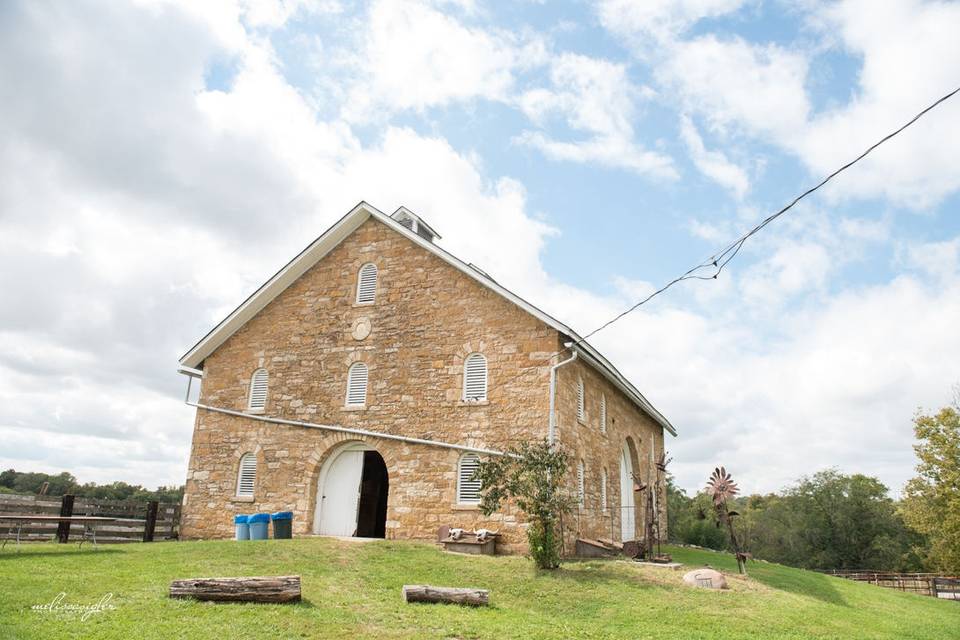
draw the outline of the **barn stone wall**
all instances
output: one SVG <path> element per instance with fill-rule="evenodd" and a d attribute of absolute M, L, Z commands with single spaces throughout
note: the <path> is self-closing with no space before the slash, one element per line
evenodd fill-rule
<path fill-rule="evenodd" d="M 261 366 L 269 371 L 269 391 L 264 415 L 499 450 L 533 437 L 544 438 L 547 426 L 549 362 L 558 340 L 556 331 L 378 221 L 371 218 L 289 287 L 205 360 L 200 403 L 241 412 L 246 409 L 251 374 Z M 282 509 L 295 511 L 295 533 L 311 532 L 319 463 L 341 436 L 301 427 L 270 424 L 198 409 L 186 487 L 182 531 L 185 538 L 230 536 L 233 514 Z M 440 524 L 504 529 L 506 545 L 523 544 L 524 537 L 511 509 L 484 520 L 475 508 L 456 506 L 457 450 L 382 440 L 373 445 L 386 460 L 390 477 L 387 537 L 433 538 Z M 489 376 L 489 401 L 477 404 L 462 402 L 462 361 L 475 350 L 487 356 Z M 347 370 L 353 362 L 366 362 L 369 372 L 367 405 L 362 409 L 345 408 Z M 237 464 L 242 453 L 257 450 L 259 465 L 254 501 L 236 498 Z M 364 305 L 355 304 L 357 273 L 368 261 L 378 265 L 377 301 Z M 359 341 L 352 330 L 362 320 L 371 326 L 369 336 Z"/>
<path fill-rule="evenodd" d="M 263 415 L 500 450 L 525 440 L 545 438 L 548 424 L 550 358 L 563 344 L 558 332 L 378 221 L 369 219 L 268 305 L 205 360 L 200 404 L 238 411 L 246 410 L 251 374 L 261 366 L 269 371 L 269 392 Z M 390 475 L 386 537 L 432 539 L 441 524 L 502 531 L 505 550 L 521 550 L 526 547 L 523 518 L 510 505 L 487 519 L 475 508 L 455 504 L 458 451 L 379 438 L 362 438 L 299 426 L 279 425 L 198 409 L 185 492 L 181 531 L 184 538 L 219 538 L 232 536 L 234 513 L 293 510 L 295 535 L 312 533 L 319 471 L 329 454 L 347 440 L 362 440 L 382 454 Z M 619 445 L 629 436 L 636 445 L 635 469 L 648 470 L 650 447 L 662 452 L 662 430 L 591 367 L 579 362 L 558 370 L 558 434 L 561 443 L 586 464 L 586 505 L 564 523 L 570 552 L 574 535 L 619 538 Z M 489 401 L 477 404 L 462 402 L 462 361 L 474 351 L 486 355 L 489 373 Z M 353 362 L 365 362 L 369 372 L 367 404 L 361 409 L 345 407 L 347 372 Z M 236 497 L 239 458 L 248 451 L 257 453 L 258 469 L 254 498 Z M 370 261 L 379 268 L 375 303 L 355 304 L 358 270 Z M 585 379 L 587 421 L 576 422 L 576 376 Z M 606 393 L 609 419 L 608 434 L 598 434 L 599 390 Z M 599 471 L 607 467 L 609 510 L 599 508 Z M 356 326 L 368 324 L 370 334 L 359 340 Z M 576 491 L 574 469 L 567 480 Z"/>
<path fill-rule="evenodd" d="M 663 429 L 595 369 L 579 359 L 558 369 L 557 384 L 557 441 L 572 457 L 571 469 L 566 479 L 570 496 L 577 496 L 577 461 L 584 461 L 584 501 L 564 523 L 565 543 L 570 550 L 576 537 L 621 539 L 620 449 L 625 445 L 630 453 L 634 472 L 646 483 L 652 487 L 655 469 L 651 461 L 662 455 L 664 444 Z M 638 492 L 628 499 L 635 509 L 635 538 L 642 538 L 644 522 L 643 501 Z M 585 415 L 582 421 L 577 417 L 577 385 L 581 378 L 584 384 L 584 401 Z M 659 498 L 661 536 L 666 537 L 666 496 L 664 487 Z M 605 397 L 607 418 L 605 434 L 600 427 L 601 397 Z M 602 505 L 601 477 L 607 474 L 607 508 Z"/>

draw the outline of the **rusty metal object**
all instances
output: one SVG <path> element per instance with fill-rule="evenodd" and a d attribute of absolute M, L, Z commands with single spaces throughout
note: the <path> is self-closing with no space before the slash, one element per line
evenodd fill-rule
<path fill-rule="evenodd" d="M 707 483 L 707 491 L 711 495 L 717 515 L 717 524 L 719 528 L 723 523 L 727 526 L 732 546 L 740 574 L 746 574 L 746 560 L 750 557 L 748 553 L 741 551 L 738 540 L 733 527 L 733 517 L 740 515 L 735 511 L 730 511 L 727 506 L 727 501 L 735 497 L 739 492 L 739 488 L 725 468 L 721 466 L 715 469 Z"/>
<path fill-rule="evenodd" d="M 724 467 L 720 467 L 715 469 L 707 483 L 707 487 L 713 499 L 715 505 L 723 503 L 737 495 L 739 489 L 736 483 L 732 480 L 732 476 L 726 471 Z"/>

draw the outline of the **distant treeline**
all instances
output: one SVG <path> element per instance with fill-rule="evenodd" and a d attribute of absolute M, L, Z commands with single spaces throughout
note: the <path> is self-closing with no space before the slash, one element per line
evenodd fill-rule
<path fill-rule="evenodd" d="M 875 478 L 859 474 L 845 475 L 831 469 L 801 479 L 794 485 L 778 493 L 737 497 L 730 508 L 738 513 L 733 519 L 741 547 L 761 559 L 809 569 L 868 570 L 903 572 L 924 570 L 952 575 L 960 575 L 960 389 L 955 403 L 935 413 L 914 416 L 915 451 L 918 460 L 917 475 L 906 484 L 901 501 L 891 499 L 887 487 Z M 668 481 L 668 537 L 673 541 L 723 550 L 729 547 L 728 535 L 719 527 L 711 499 L 704 492 L 690 497 Z"/>
<path fill-rule="evenodd" d="M 55 475 L 37 472 L 21 472 L 14 469 L 9 469 L 0 473 L 0 493 L 33 494 L 39 493 L 44 483 L 48 483 L 46 495 L 53 496 L 61 496 L 65 494 L 71 494 L 80 497 L 103 499 L 148 501 L 153 500 L 162 502 L 177 503 L 181 502 L 183 494 L 183 486 L 161 486 L 154 490 L 147 489 L 140 485 L 132 485 L 125 482 L 115 482 L 107 484 L 85 483 L 80 485 L 72 474 L 65 472 Z"/>
<path fill-rule="evenodd" d="M 735 528 L 742 547 L 761 559 L 807 569 L 855 569 L 905 572 L 924 570 L 926 539 L 906 526 L 895 501 L 889 497 L 887 488 L 877 479 L 858 474 L 844 475 L 832 469 L 803 478 L 795 485 L 779 493 L 743 496 L 734 500 L 730 508 L 738 514 L 734 519 Z M 711 499 L 704 492 L 690 497 L 670 483 L 668 490 L 669 537 L 672 541 L 728 551 L 729 539 L 726 529 L 717 526 Z"/>

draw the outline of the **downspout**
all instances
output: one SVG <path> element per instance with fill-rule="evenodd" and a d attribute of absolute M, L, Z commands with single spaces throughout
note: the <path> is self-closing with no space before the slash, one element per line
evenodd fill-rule
<path fill-rule="evenodd" d="M 550 372 L 550 385 L 549 412 L 548 443 L 551 447 L 554 444 L 556 435 L 556 373 L 557 369 L 576 360 L 579 355 L 575 350 L 570 358 L 552 366 Z M 573 345 L 572 341 L 564 344 L 564 348 L 569 348 Z"/>

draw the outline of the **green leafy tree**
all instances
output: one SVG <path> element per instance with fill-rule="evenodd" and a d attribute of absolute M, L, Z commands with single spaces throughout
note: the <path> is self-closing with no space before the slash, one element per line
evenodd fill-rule
<path fill-rule="evenodd" d="M 512 500 L 529 517 L 530 525 L 527 530 L 530 553 L 538 567 L 544 569 L 559 568 L 562 542 L 559 527 L 560 518 L 572 509 L 575 500 L 565 492 L 563 482 L 570 464 L 570 456 L 558 446 L 552 446 L 545 441 L 523 443 L 518 447 L 511 447 L 505 455 L 490 459 L 481 463 L 474 477 L 480 481 L 482 497 L 480 507 L 485 516 L 498 510 L 505 500 Z"/>
<path fill-rule="evenodd" d="M 917 415 L 914 420 L 914 430 L 918 443 L 914 448 L 918 458 L 917 475 L 906 484 L 902 506 L 902 513 L 907 525 L 928 537 L 927 561 L 931 569 L 956 574 L 960 573 L 960 401 L 953 406 L 944 408 L 934 415 Z"/>
<path fill-rule="evenodd" d="M 78 484 L 76 478 L 71 473 L 49 474 L 38 472 L 18 472 L 14 468 L 0 472 L 0 493 L 37 494 L 45 481 L 49 484 L 47 491 L 48 496 L 61 496 L 65 494 L 71 494 L 81 497 L 103 499 L 148 501 L 153 500 L 170 503 L 178 503 L 183 499 L 183 486 L 161 486 L 154 490 L 147 489 L 140 485 L 132 485 L 120 481 L 102 485 L 93 483 Z"/>

